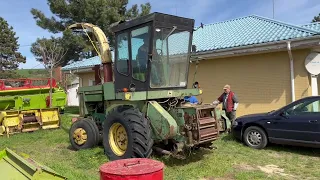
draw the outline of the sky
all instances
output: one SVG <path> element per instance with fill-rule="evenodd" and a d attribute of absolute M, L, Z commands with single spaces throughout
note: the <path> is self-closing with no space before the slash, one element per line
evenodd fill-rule
<path fill-rule="evenodd" d="M 296 25 L 310 23 L 314 16 L 318 15 L 320 12 L 320 0 L 199 0 L 197 1 L 191 0 L 129 0 L 128 8 L 135 4 L 140 4 L 150 2 L 152 7 L 151 12 L 159 12 L 191 18 L 195 19 L 196 26 L 200 25 L 200 23 L 206 24 L 224 21 L 253 14 L 263 16 L 269 18 L 273 18 L 277 20 Z M 21 64 L 18 68 L 29 69 L 34 69 L 43 68 L 43 66 L 38 62 L 30 51 L 31 44 L 36 41 L 37 38 L 50 37 L 52 34 L 36 25 L 35 21 L 30 11 L 32 7 L 40 10 L 48 16 L 52 15 L 46 0 L 0 0 L 0 17 L 4 18 L 16 33 L 16 36 L 19 37 L 18 42 L 20 45 L 19 52 L 26 57 L 27 61 L 25 64 Z M 273 12 L 273 1 L 274 3 L 274 15 Z"/>

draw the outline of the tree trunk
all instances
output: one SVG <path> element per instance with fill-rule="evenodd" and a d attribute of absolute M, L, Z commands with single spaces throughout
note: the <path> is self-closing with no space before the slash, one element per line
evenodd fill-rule
<path fill-rule="evenodd" d="M 51 64 L 50 71 L 50 84 L 49 99 L 49 106 L 51 109 L 52 105 L 52 83 L 53 69 Z"/>

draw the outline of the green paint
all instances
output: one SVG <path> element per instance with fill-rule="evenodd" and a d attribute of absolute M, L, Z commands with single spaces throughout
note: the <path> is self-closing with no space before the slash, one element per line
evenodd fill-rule
<path fill-rule="evenodd" d="M 175 108 L 177 109 L 172 109 L 169 111 L 170 115 L 174 118 L 177 124 L 178 128 L 178 133 L 174 138 L 176 141 L 181 142 L 186 142 L 186 137 L 182 134 L 184 131 L 185 120 L 184 119 L 184 113 L 183 109 L 179 108 Z"/>
<path fill-rule="evenodd" d="M 95 121 L 99 123 L 103 123 L 103 121 L 104 121 L 106 117 L 104 113 L 94 113 L 93 112 L 92 117 Z"/>
<path fill-rule="evenodd" d="M 163 140 L 173 138 L 177 135 L 178 135 L 178 128 L 177 124 L 175 120 L 160 104 L 155 101 L 149 101 L 147 109 L 147 115 L 150 119 L 151 121 L 151 125 L 154 133 L 153 134 L 153 138 L 156 140 Z"/>
<path fill-rule="evenodd" d="M 79 87 L 78 90 L 80 92 L 91 92 L 96 91 L 102 93 L 103 90 L 102 85 L 97 85 L 93 86 L 89 86 Z"/>
<path fill-rule="evenodd" d="M 106 114 L 107 114 L 115 108 L 119 106 L 125 105 L 129 105 L 135 108 L 138 108 L 141 112 L 145 113 L 145 111 L 142 111 L 143 107 L 144 106 L 146 102 L 144 101 L 123 101 L 117 100 L 119 101 L 105 101 L 106 107 L 107 107 L 106 110 Z"/>
<path fill-rule="evenodd" d="M 96 102 L 98 101 L 102 102 L 103 100 L 103 92 L 102 85 L 95 85 L 97 86 L 80 87 L 79 88 L 79 94 L 83 96 L 84 94 L 85 102 Z"/>
<path fill-rule="evenodd" d="M 0 156 L 0 161 L 1 179 L 14 179 L 25 180 L 23 179 L 30 180 L 41 180 L 45 179 L 48 180 L 54 180 L 67 179 L 67 178 L 60 175 L 56 172 L 48 167 L 45 166 L 40 164 L 32 159 L 28 158 L 24 158 L 20 156 L 11 150 L 7 148 L 5 150 L 1 151 Z"/>
<path fill-rule="evenodd" d="M 184 97 L 189 95 L 193 95 L 195 96 L 200 94 L 199 89 L 195 89 L 196 88 L 192 89 L 186 89 L 168 90 L 150 91 L 148 91 L 147 98 L 148 99 L 155 99 L 171 97 L 175 97 L 184 98 Z"/>
<path fill-rule="evenodd" d="M 27 90 L 23 90 L 21 91 L 2 91 L 6 93 L 0 93 L 0 106 L 0 110 L 21 110 L 40 109 L 47 108 L 46 101 L 46 99 L 49 95 L 49 93 L 40 93 L 39 92 L 41 92 L 40 90 L 36 91 L 32 90 L 28 91 Z M 52 98 L 52 107 L 58 107 L 62 109 L 64 109 L 66 104 L 66 94 L 63 90 L 59 89 L 53 89 Z M 8 94 L 11 93 L 11 95 L 1 96 L 1 95 Z M 35 92 L 39 93 L 39 94 L 34 94 Z M 14 93 L 19 92 L 16 94 Z"/>
<path fill-rule="evenodd" d="M 229 129 L 231 128 L 231 123 L 229 119 L 226 115 L 226 114 L 224 110 L 221 111 L 221 116 L 225 119 L 226 123 L 226 128 Z"/>
<path fill-rule="evenodd" d="M 169 112 L 171 116 L 175 119 L 177 124 L 179 127 L 183 127 L 185 123 L 184 118 L 184 113 L 183 109 L 179 108 L 175 108 L 177 109 L 171 109 Z"/>
<path fill-rule="evenodd" d="M 116 93 L 116 99 L 119 100 L 133 101 L 146 100 L 147 98 L 147 92 L 145 91 L 141 91 L 143 92 L 131 92 L 123 93 L 125 92 Z M 126 98 L 125 100 L 125 94 L 130 94 L 131 98 L 127 100 Z"/>
<path fill-rule="evenodd" d="M 108 83 L 104 83 L 103 86 L 104 100 L 114 100 L 115 98 L 115 90 L 114 83 L 112 82 L 106 82 Z"/>
<path fill-rule="evenodd" d="M 116 95 L 115 95 L 117 100 L 135 101 L 142 100 L 147 100 L 154 99 L 167 98 L 174 97 L 183 98 L 186 96 L 192 95 L 196 96 L 200 94 L 199 89 L 180 89 L 176 90 L 163 90 L 151 91 L 133 92 L 127 92 L 128 95 L 129 93 L 131 97 L 131 98 L 127 100 L 125 99 L 125 95 L 126 93 L 122 92 L 116 93 Z"/>

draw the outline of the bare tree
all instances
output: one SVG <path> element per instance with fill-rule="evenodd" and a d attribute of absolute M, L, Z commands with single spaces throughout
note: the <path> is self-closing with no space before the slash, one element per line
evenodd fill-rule
<path fill-rule="evenodd" d="M 63 58 L 67 52 L 60 43 L 60 39 L 56 38 L 46 39 L 42 38 L 44 39 L 38 39 L 33 45 L 31 50 L 33 54 L 37 55 L 36 59 L 42 63 L 44 65 L 45 69 L 49 70 L 50 76 L 50 84 L 49 99 L 50 97 L 49 103 L 49 107 L 52 107 L 52 87 L 53 69 L 62 63 Z"/>

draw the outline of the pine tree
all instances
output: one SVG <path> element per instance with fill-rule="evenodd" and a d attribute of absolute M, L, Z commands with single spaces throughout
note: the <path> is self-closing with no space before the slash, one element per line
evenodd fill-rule
<path fill-rule="evenodd" d="M 320 12 L 318 16 L 314 16 L 314 20 L 313 18 L 312 22 L 320 22 Z"/>
<path fill-rule="evenodd" d="M 56 16 L 48 18 L 39 10 L 32 8 L 31 12 L 38 26 L 54 34 L 59 33 L 63 33 L 63 38 L 61 39 L 64 49 L 69 49 L 63 60 L 61 65 L 65 65 L 70 60 L 78 60 L 82 58 L 88 58 L 96 55 L 94 49 L 88 39 L 83 34 L 79 35 L 66 30 L 68 26 L 74 23 L 84 22 L 91 23 L 100 27 L 108 37 L 111 48 L 113 45 L 113 36 L 109 29 L 110 25 L 121 20 L 128 20 L 140 16 L 149 14 L 151 9 L 151 3 L 141 4 L 139 9 L 137 4 L 133 5 L 130 9 L 127 10 L 128 0 L 47 0 L 51 11 Z"/>
<path fill-rule="evenodd" d="M 18 37 L 15 37 L 16 33 L 13 31 L 13 27 L 9 25 L 7 21 L 1 17 L 0 18 L 0 79 L 13 78 L 18 76 L 14 70 L 18 69 L 20 63 L 24 63 L 26 62 L 26 58 L 25 57 L 21 55 L 21 53 L 17 51 L 19 47 L 18 41 Z"/>

